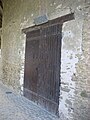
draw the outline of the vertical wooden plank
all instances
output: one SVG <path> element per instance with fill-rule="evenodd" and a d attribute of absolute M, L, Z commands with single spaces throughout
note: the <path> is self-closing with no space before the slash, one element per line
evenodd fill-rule
<path fill-rule="evenodd" d="M 33 38 L 33 34 L 32 32 L 27 34 L 26 48 L 25 63 L 25 70 L 24 81 L 25 79 L 24 84 L 24 96 L 26 96 L 28 98 L 33 101 L 37 101 L 37 90 L 38 76 L 38 58 L 39 54 L 38 56 L 39 52 L 39 39 L 35 38 L 36 39 L 32 40 Z M 38 36 L 38 32 L 36 30 L 34 33 L 34 37 Z"/>
<path fill-rule="evenodd" d="M 56 25 L 52 26 L 45 28 L 42 27 L 41 34 L 40 47 L 41 45 L 40 49 L 41 53 L 40 54 L 39 61 L 40 59 L 39 74 L 39 83 L 38 83 L 40 87 L 38 87 L 38 95 L 42 97 L 38 99 L 38 101 L 41 105 L 42 103 L 44 107 L 50 111 L 55 113 L 56 112 L 57 114 L 57 111 L 59 103 L 59 91 L 60 85 L 59 87 L 60 83 L 60 61 L 61 57 L 60 59 L 61 49 L 60 51 L 61 47 L 61 27 L 63 26 L 59 25 Z M 44 98 L 46 98 L 46 101 L 43 103 Z M 60 28 L 58 31 L 58 27 Z"/>

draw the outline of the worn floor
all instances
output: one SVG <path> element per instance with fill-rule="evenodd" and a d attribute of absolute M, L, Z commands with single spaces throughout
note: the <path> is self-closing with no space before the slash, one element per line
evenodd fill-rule
<path fill-rule="evenodd" d="M 4 85 L 0 82 L 0 120 L 61 120 L 59 119 L 55 116 L 52 115 L 43 109 L 39 107 L 30 101 L 25 98 L 25 97 L 18 95 L 10 90 L 9 88 Z"/>

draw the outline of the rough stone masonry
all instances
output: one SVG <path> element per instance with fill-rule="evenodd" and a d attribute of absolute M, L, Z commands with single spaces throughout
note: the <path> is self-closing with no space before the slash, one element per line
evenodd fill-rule
<path fill-rule="evenodd" d="M 22 33 L 22 29 L 35 25 L 33 23 L 34 18 L 38 16 L 43 14 L 47 14 L 49 20 L 63 16 L 70 13 L 74 13 L 75 19 L 71 21 L 69 21 L 63 24 L 62 37 L 62 46 L 61 67 L 61 76 L 60 97 L 60 104 L 59 109 L 60 113 L 59 113 L 65 120 L 69 119 L 70 120 L 90 120 L 90 66 L 90 14 L 90 0 L 42 0 L 10 0 L 3 0 L 3 18 L 2 25 L 1 46 L 1 63 L 2 68 L 0 71 L 2 71 L 1 80 L 2 80 L 4 84 L 6 84 L 10 86 L 18 92 L 23 93 L 23 86 L 24 72 L 25 50 L 25 44 L 26 38 L 25 34 Z"/>

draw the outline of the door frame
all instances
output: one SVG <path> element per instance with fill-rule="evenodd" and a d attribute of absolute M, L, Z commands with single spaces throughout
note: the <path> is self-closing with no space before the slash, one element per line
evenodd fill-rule
<path fill-rule="evenodd" d="M 47 28 L 45 27 L 50 26 L 58 24 L 63 25 L 63 23 L 74 19 L 74 13 L 70 13 L 72 14 L 68 14 L 64 16 L 51 20 L 50 20 L 46 23 L 39 25 L 34 25 L 34 26 L 23 29 L 22 32 L 26 34 L 29 32 L 35 31 L 41 28 L 42 25 L 44 29 L 44 27 Z M 26 53 L 26 50 L 25 51 Z M 24 71 L 24 73 L 25 73 L 25 72 Z M 58 114 L 57 113 L 57 115 L 58 115 Z"/>

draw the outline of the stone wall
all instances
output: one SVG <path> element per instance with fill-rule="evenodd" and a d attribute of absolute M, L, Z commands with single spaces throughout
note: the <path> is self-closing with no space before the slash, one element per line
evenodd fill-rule
<path fill-rule="evenodd" d="M 1 79 L 2 71 L 1 62 L 2 64 L 1 59 L 1 48 L 0 50 L 0 81 Z"/>
<path fill-rule="evenodd" d="M 1 50 L 1 39 L 2 33 L 2 29 L 0 29 L 0 80 L 2 79 L 1 75 L 2 77 L 2 63 Z"/>
<path fill-rule="evenodd" d="M 69 21 L 63 24 L 62 37 L 62 44 L 61 71 L 61 77 L 60 98 L 60 102 L 59 111 L 61 117 L 66 120 L 68 119 L 71 120 L 89 120 L 90 118 L 90 114 L 89 116 L 90 110 L 90 79 L 90 55 L 89 57 L 90 51 L 90 43 L 89 39 L 90 35 L 90 29 L 89 25 L 90 21 L 90 1 L 88 0 L 56 0 L 24 0 L 3 0 L 4 9 L 3 16 L 2 40 L 2 72 L 3 70 L 2 77 L 2 81 L 6 84 L 13 87 L 16 91 L 23 93 L 23 88 L 24 68 L 24 64 L 25 48 L 26 36 L 22 33 L 22 29 L 25 28 L 29 27 L 34 25 L 34 19 L 38 16 L 46 13 L 48 15 L 48 19 L 53 19 L 67 14 L 73 12 L 75 16 L 75 20 Z"/>

